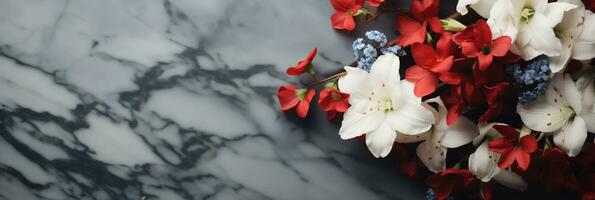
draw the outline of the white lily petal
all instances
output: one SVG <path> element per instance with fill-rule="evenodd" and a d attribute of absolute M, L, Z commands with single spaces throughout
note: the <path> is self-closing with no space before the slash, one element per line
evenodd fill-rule
<path fill-rule="evenodd" d="M 376 61 L 372 65 L 370 72 L 370 77 L 369 81 L 371 86 L 376 86 L 385 84 L 390 84 L 390 86 L 397 86 L 400 82 L 400 77 L 399 73 L 400 63 L 399 57 L 393 54 L 386 54 L 378 57 Z"/>
<path fill-rule="evenodd" d="M 595 122 L 595 74 L 590 74 L 592 75 L 585 74 L 578 79 L 576 83 L 579 90 L 582 95 L 583 109 L 581 114 L 580 112 L 580 116 L 582 116 L 586 123 L 588 132 L 595 133 L 595 123 L 588 123 L 591 122 Z"/>
<path fill-rule="evenodd" d="M 511 49 L 512 52 L 521 56 L 525 60 L 530 60 L 542 54 L 550 56 L 556 56 L 560 55 L 561 44 L 560 40 L 556 37 L 552 27 L 550 26 L 547 18 L 541 13 L 536 12 L 527 24 L 521 23 L 521 33 L 518 34 L 518 37 Z"/>
<path fill-rule="evenodd" d="M 443 146 L 449 148 L 454 148 L 462 146 L 470 142 L 478 135 L 479 131 L 477 126 L 471 121 L 462 115 L 457 121 L 446 129 L 440 143 Z"/>
<path fill-rule="evenodd" d="M 584 119 L 580 116 L 576 116 L 573 121 L 570 122 L 563 127 L 558 131 L 554 133 L 554 143 L 571 157 L 577 156 L 580 152 L 585 141 L 587 136 L 587 132 L 586 125 Z"/>
<path fill-rule="evenodd" d="M 497 163 L 500 157 L 500 154 L 490 151 L 488 147 L 488 142 L 486 141 L 479 146 L 474 153 L 469 156 L 468 164 L 470 172 L 476 176 L 479 179 L 484 182 L 488 182 L 497 174 L 501 171 Z"/>
<path fill-rule="evenodd" d="M 578 6 L 570 3 L 562 2 L 553 2 L 551 3 L 547 3 L 547 5 L 544 13 L 548 20 L 550 27 L 554 27 L 555 26 L 561 22 L 564 16 L 564 13 L 572 9 L 578 8 L 576 7 Z"/>
<path fill-rule="evenodd" d="M 432 98 L 425 101 L 426 107 L 430 106 L 429 110 L 431 110 L 434 115 L 435 119 L 434 129 L 441 130 L 441 131 L 446 130 L 448 126 L 447 123 L 446 119 L 448 111 L 440 97 L 434 97 L 436 98 Z M 435 109 L 428 104 L 429 103 L 436 103 L 437 105 L 438 110 Z"/>
<path fill-rule="evenodd" d="M 588 10 L 585 13 L 582 29 L 582 33 L 579 38 L 575 40 L 575 44 L 572 53 L 572 58 L 579 60 L 587 60 L 591 59 L 595 57 L 595 33 L 595 18 L 595 14 Z"/>
<path fill-rule="evenodd" d="M 427 140 L 431 132 L 431 130 L 429 130 L 421 134 L 416 135 L 412 135 L 402 134 L 397 132 L 396 142 L 401 143 L 413 143 L 422 141 Z"/>
<path fill-rule="evenodd" d="M 369 91 L 371 86 L 368 85 L 368 79 L 369 73 L 359 68 L 350 67 L 345 65 L 344 69 L 346 70 L 347 74 L 338 80 L 338 87 L 340 91 L 350 94 L 350 96 L 348 100 L 351 105 L 354 105 L 363 100 L 367 100 Z"/>
<path fill-rule="evenodd" d="M 372 131 L 378 128 L 382 122 L 385 116 L 383 112 L 364 112 L 368 108 L 364 101 L 355 105 L 353 105 L 345 112 L 340 130 L 339 129 L 339 134 L 342 139 L 350 139 Z"/>
<path fill-rule="evenodd" d="M 462 15 L 466 15 L 468 12 L 467 6 L 470 5 L 477 3 L 477 2 L 481 0 L 459 0 L 456 7 L 457 12 L 461 14 Z"/>
<path fill-rule="evenodd" d="M 524 7 L 525 0 L 499 0 L 495 2 L 490 11 L 490 16 L 487 21 L 488 24 L 492 32 L 492 37 L 495 38 L 505 35 L 511 37 L 512 41 L 515 41 L 519 30 L 520 15 L 522 10 Z"/>
<path fill-rule="evenodd" d="M 513 172 L 506 170 L 501 170 L 497 175 L 493 177 L 497 182 L 509 188 L 518 190 L 523 191 L 527 190 L 527 184 L 521 176 Z"/>
<path fill-rule="evenodd" d="M 561 44 L 561 49 L 560 54 L 559 56 L 555 56 L 549 57 L 550 61 L 550 69 L 552 73 L 556 73 L 560 72 L 564 70 L 570 58 L 572 50 L 574 46 L 574 41 L 570 39 L 570 35 L 568 34 L 562 34 L 564 35 L 559 35 L 559 37 Z"/>
<path fill-rule="evenodd" d="M 497 130 L 493 129 L 493 126 L 496 125 L 507 125 L 503 123 L 495 123 L 481 124 L 482 123 L 478 124 L 479 134 L 473 141 L 473 145 L 477 146 L 478 145 L 482 142 L 485 136 L 487 136 L 493 138 L 499 137 L 501 135 Z"/>
<path fill-rule="evenodd" d="M 381 157 L 385 157 L 389 154 L 391 150 L 396 137 L 396 133 L 390 127 L 387 123 L 381 123 L 383 124 L 374 131 L 370 133 L 366 134 L 366 144 L 370 152 L 377 158 Z"/>
<path fill-rule="evenodd" d="M 564 111 L 563 106 L 556 104 L 550 104 L 545 100 L 545 96 L 540 96 L 535 100 L 527 104 L 523 104 L 519 103 L 517 106 L 517 112 L 520 116 L 524 124 L 528 127 L 533 130 L 544 132 L 552 132 L 557 130 L 561 128 L 568 120 L 568 115 Z"/>
<path fill-rule="evenodd" d="M 528 7 L 534 9 L 536 13 L 543 13 L 547 8 L 548 4 L 548 0 L 526 0 L 525 5 L 525 7 Z"/>
<path fill-rule="evenodd" d="M 433 135 L 431 135 L 429 140 L 424 141 L 418 145 L 416 151 L 417 155 L 424 165 L 431 171 L 435 173 L 442 171 L 447 167 L 445 161 L 446 157 L 447 149 L 441 146 L 438 142 L 439 138 Z"/>
<path fill-rule="evenodd" d="M 497 0 L 480 0 L 480 1 L 471 5 L 470 7 L 474 10 L 481 16 L 485 18 L 489 18 L 491 9 Z"/>
<path fill-rule="evenodd" d="M 564 101 L 571 106 L 573 110 L 577 113 L 581 113 L 582 109 L 581 96 L 582 96 L 578 90 L 571 76 L 567 74 L 559 74 L 554 76 L 551 83 L 553 91 L 551 91 L 549 87 L 547 92 L 548 94 L 548 98 L 552 98 L 552 94 L 558 94 L 553 96 L 555 104 L 556 99 Z"/>
<path fill-rule="evenodd" d="M 431 111 L 425 108 L 420 104 L 409 104 L 407 103 L 398 108 L 394 111 L 387 114 L 387 119 L 392 128 L 401 133 L 408 135 L 417 135 L 429 130 L 434 122 L 434 117 Z"/>

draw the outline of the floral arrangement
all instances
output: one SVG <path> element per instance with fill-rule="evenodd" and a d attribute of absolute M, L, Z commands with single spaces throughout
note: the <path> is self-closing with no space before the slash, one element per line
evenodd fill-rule
<path fill-rule="evenodd" d="M 399 37 L 389 41 L 385 34 L 374 30 L 366 32 L 364 37 L 356 39 L 352 44 L 355 60 L 336 74 L 321 78 L 312 64 L 317 54 L 316 48 L 294 66 L 288 67 L 287 76 L 307 75 L 312 77 L 312 83 L 306 86 L 284 85 L 278 89 L 278 99 L 283 111 L 295 110 L 299 118 L 306 118 L 312 101 L 319 90 L 318 104 L 328 115 L 329 120 L 342 121 L 338 135 L 344 140 L 357 138 L 363 141 L 372 155 L 377 158 L 394 157 L 401 172 L 413 176 L 418 175 L 426 178 L 429 199 L 449 199 L 455 197 L 493 199 L 492 187 L 495 183 L 516 190 L 524 191 L 528 189 L 553 192 L 569 192 L 583 199 L 595 199 L 595 149 L 593 134 L 595 130 L 595 50 L 595 0 L 459 0 L 456 6 L 457 13 L 445 18 L 439 16 L 440 0 L 412 0 L 409 10 L 400 10 L 387 0 L 329 0 L 336 12 L 330 17 L 332 28 L 342 31 L 353 31 L 359 23 L 366 23 L 387 12 L 398 12 L 395 22 Z"/>

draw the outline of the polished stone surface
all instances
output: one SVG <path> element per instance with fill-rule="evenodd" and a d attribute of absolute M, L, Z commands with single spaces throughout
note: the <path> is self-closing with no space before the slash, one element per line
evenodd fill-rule
<path fill-rule="evenodd" d="M 425 188 L 398 173 L 392 161 L 373 158 L 358 140 L 343 141 L 337 136 L 338 125 L 326 122 L 323 111 L 314 107 L 310 117 L 304 121 L 297 119 L 293 113 L 281 113 L 275 96 L 277 88 L 282 83 L 298 83 L 305 81 L 284 75 L 285 68 L 303 58 L 312 47 L 318 47 L 320 53 L 315 62 L 322 73 L 331 74 L 352 61 L 351 41 L 364 31 L 384 24 L 381 29 L 394 37 L 394 15 L 386 15 L 375 25 L 360 26 L 356 33 L 347 33 L 331 30 L 329 17 L 333 10 L 326 0 L 63 0 L 1 0 L 0 8 L 0 199 L 20 200 L 39 199 L 162 199 L 166 200 L 193 199 L 423 199 Z"/>

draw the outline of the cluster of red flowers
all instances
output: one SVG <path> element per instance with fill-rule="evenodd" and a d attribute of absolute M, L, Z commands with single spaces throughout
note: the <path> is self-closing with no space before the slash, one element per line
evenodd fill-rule
<path fill-rule="evenodd" d="M 315 95 L 315 90 L 311 87 L 318 85 L 316 83 L 305 88 L 299 88 L 293 85 L 284 85 L 279 88 L 277 94 L 282 110 L 285 111 L 295 108 L 297 115 L 301 118 L 305 118 L 309 112 L 310 103 Z M 333 119 L 338 112 L 341 113 L 346 111 L 348 107 L 348 102 L 349 94 L 343 93 L 338 90 L 336 85 L 332 81 L 330 84 L 326 84 L 320 92 L 318 103 L 322 109 L 328 113 L 329 120 Z M 293 76 L 298 76 L 303 74 L 306 72 L 316 79 L 316 75 L 314 69 L 312 66 L 312 62 L 316 56 L 317 50 L 315 47 L 305 59 L 298 62 L 295 66 L 291 66 L 287 68 L 287 74 Z"/>

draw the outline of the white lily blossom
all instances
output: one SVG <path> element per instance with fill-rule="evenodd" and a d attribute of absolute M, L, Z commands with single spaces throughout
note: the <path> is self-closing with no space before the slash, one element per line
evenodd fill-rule
<path fill-rule="evenodd" d="M 561 22 L 555 26 L 554 31 L 556 33 L 556 37 L 560 39 L 561 47 L 560 55 L 550 57 L 550 67 L 552 72 L 555 73 L 563 71 L 570 58 L 582 60 L 588 60 L 595 57 L 595 15 L 590 11 L 585 9 L 584 4 L 579 0 L 561 0 L 558 2 L 566 2 L 578 6 L 564 13 L 564 16 Z"/>
<path fill-rule="evenodd" d="M 535 100 L 526 104 L 517 104 L 517 111 L 525 125 L 531 129 L 543 132 L 553 132 L 555 145 L 559 147 L 571 157 L 578 155 L 587 137 L 587 132 L 595 132 L 595 90 L 594 81 L 595 75 L 590 73 L 583 76 L 575 83 L 568 74 L 555 74 L 544 95 L 540 96 Z"/>
<path fill-rule="evenodd" d="M 480 144 L 474 153 L 470 155 L 468 162 L 470 172 L 483 182 L 488 182 L 493 179 L 501 184 L 513 189 L 524 191 L 527 187 L 527 184 L 521 176 L 509 170 L 505 170 L 498 167 L 498 162 L 501 155 L 496 152 L 490 151 L 488 145 L 489 141 L 502 136 L 497 130 L 492 127 L 495 125 L 505 125 L 500 123 L 489 123 L 491 124 L 479 125 L 479 130 L 480 134 L 474 140 L 474 145 Z M 486 136 L 490 139 L 484 140 Z"/>
<path fill-rule="evenodd" d="M 415 96 L 413 92 L 414 84 L 406 80 L 400 80 L 399 70 L 400 66 L 399 58 L 395 55 L 391 54 L 386 54 L 379 57 L 373 64 L 369 73 L 361 69 L 347 66 L 345 68 L 347 74 L 343 77 L 339 79 L 339 90 L 346 93 L 350 94 L 349 103 L 351 105 L 345 113 L 339 133 L 341 139 L 350 139 L 366 133 L 366 144 L 371 153 L 376 157 L 384 157 L 388 155 L 391 150 L 396 137 L 397 133 L 411 135 L 421 134 L 429 130 L 434 122 L 434 118 L 432 112 L 422 105 L 421 98 Z"/>
<path fill-rule="evenodd" d="M 445 161 L 448 148 L 456 148 L 469 143 L 477 136 L 479 132 L 477 126 L 471 121 L 462 115 L 459 120 L 449 126 L 447 125 L 446 116 L 448 111 L 439 97 L 427 100 L 425 103 L 435 102 L 438 106 L 438 110 L 434 109 L 430 105 L 426 104 L 427 108 L 432 111 L 436 122 L 430 130 L 420 135 L 415 136 L 399 134 L 397 137 L 397 142 L 404 143 L 410 143 L 424 141 L 417 146 L 416 153 L 419 158 L 430 171 L 437 173 L 446 169 L 446 163 Z"/>
<path fill-rule="evenodd" d="M 494 4 L 497 0 L 459 0 L 456 7 L 457 12 L 461 14 L 462 15 L 466 15 L 468 12 L 467 5 L 471 8 L 481 16 L 485 18 L 489 18 L 490 14 L 490 11 Z"/>
<path fill-rule="evenodd" d="M 490 11 L 490 15 L 487 22 L 492 32 L 493 39 L 505 35 L 511 37 L 512 41 L 511 51 L 520 56 L 525 60 L 529 60 L 543 54 L 550 56 L 559 56 L 562 46 L 560 39 L 557 38 L 553 28 L 561 22 L 565 12 L 578 6 L 565 2 L 556 2 L 548 3 L 548 0 L 497 0 L 493 5 Z"/>

